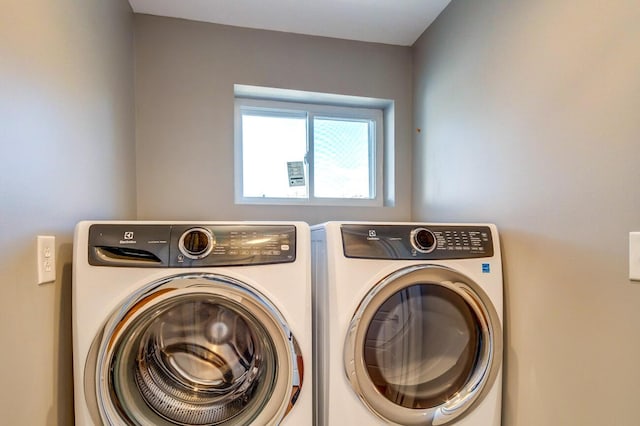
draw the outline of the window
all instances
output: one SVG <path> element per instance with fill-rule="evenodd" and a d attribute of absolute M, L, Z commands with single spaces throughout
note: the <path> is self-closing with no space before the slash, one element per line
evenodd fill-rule
<path fill-rule="evenodd" d="M 367 107 L 339 104 L 335 95 L 331 95 L 333 104 L 284 101 L 280 98 L 272 100 L 239 96 L 236 89 L 235 118 L 235 191 L 237 203 L 383 206 L 383 109 L 379 107 Z M 306 101 L 314 101 L 317 97 L 307 96 Z"/>

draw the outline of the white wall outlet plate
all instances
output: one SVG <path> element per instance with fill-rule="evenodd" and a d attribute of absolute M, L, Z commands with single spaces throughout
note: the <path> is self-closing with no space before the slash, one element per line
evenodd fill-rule
<path fill-rule="evenodd" d="M 55 269 L 56 265 L 55 246 L 55 236 L 37 236 L 37 263 L 38 285 L 55 281 L 56 277 L 56 273 Z"/>
<path fill-rule="evenodd" d="M 640 232 L 629 232 L 629 279 L 635 281 L 640 281 Z"/>

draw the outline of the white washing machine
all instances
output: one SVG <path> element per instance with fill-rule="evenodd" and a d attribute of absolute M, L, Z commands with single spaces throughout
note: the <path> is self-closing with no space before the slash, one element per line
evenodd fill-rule
<path fill-rule="evenodd" d="M 499 237 L 495 226 L 490 224 L 452 224 L 329 222 L 312 227 L 312 280 L 314 284 L 314 389 L 316 405 L 313 418 L 320 426 L 391 424 L 410 425 L 500 426 L 501 421 L 501 396 L 503 282 Z"/>
<path fill-rule="evenodd" d="M 303 374 L 312 366 L 310 251 L 310 230 L 306 223 L 258 222 L 102 222 L 79 222 L 75 232 L 73 275 L 73 332 L 75 403 L 75 417 L 77 425 L 311 425 L 313 409 L 311 374 Z"/>

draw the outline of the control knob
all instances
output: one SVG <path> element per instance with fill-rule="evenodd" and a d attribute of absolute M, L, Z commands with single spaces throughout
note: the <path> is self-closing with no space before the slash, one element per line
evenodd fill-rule
<path fill-rule="evenodd" d="M 210 254 L 215 244 L 215 238 L 212 232 L 208 229 L 200 227 L 196 227 L 188 230 L 183 233 L 179 240 L 179 250 L 187 257 L 193 259 L 200 259 L 204 258 Z"/>
<path fill-rule="evenodd" d="M 417 228 L 411 231 L 411 243 L 414 248 L 419 252 L 424 253 L 429 253 L 433 251 L 436 247 L 436 238 L 434 234 L 429 230 L 425 228 Z"/>

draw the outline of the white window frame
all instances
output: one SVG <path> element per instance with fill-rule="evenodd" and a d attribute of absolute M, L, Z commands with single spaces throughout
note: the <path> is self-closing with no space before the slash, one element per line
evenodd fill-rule
<path fill-rule="evenodd" d="M 236 97 L 235 101 L 234 140 L 234 188 L 236 204 L 302 205 L 323 206 L 340 206 L 381 207 L 384 203 L 384 174 L 383 159 L 384 145 L 383 112 L 382 108 L 372 107 L 371 108 L 320 103 L 316 104 L 240 97 Z M 252 111 L 297 116 L 305 115 L 307 119 L 307 155 L 305 159 L 305 177 L 308 189 L 308 198 L 244 197 L 243 192 L 243 154 L 242 131 L 242 111 Z M 313 129 L 313 118 L 350 119 L 370 121 L 370 146 L 369 167 L 370 174 L 369 183 L 373 198 L 327 198 L 314 196 L 314 188 Z"/>

